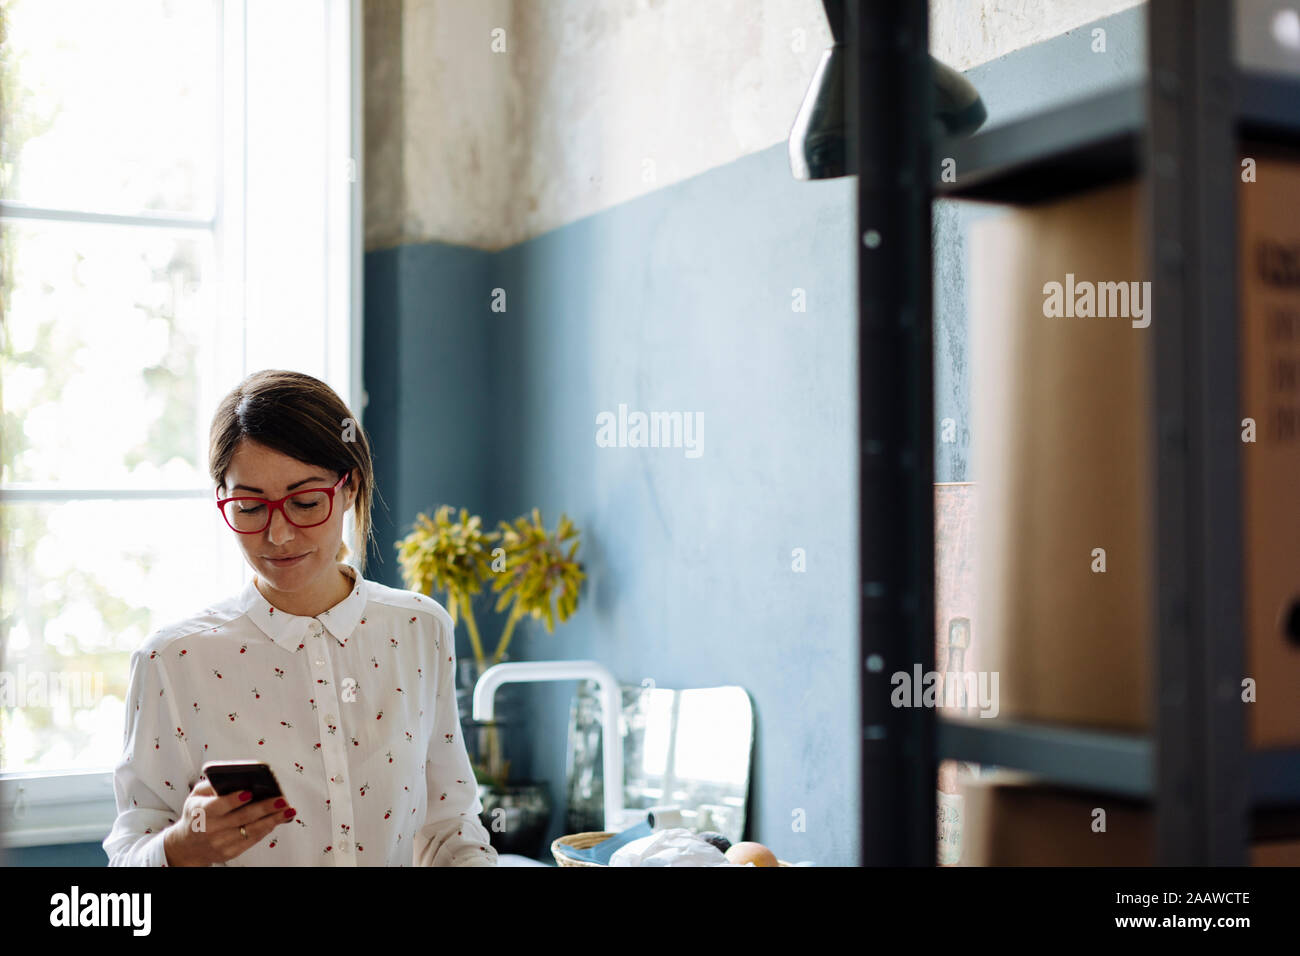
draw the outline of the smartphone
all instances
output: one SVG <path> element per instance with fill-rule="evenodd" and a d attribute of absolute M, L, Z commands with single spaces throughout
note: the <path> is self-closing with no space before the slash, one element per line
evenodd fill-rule
<path fill-rule="evenodd" d="M 208 761 L 201 769 L 219 796 L 247 790 L 252 792 L 250 803 L 283 795 L 282 791 L 272 771 L 266 763 L 246 761 Z"/>

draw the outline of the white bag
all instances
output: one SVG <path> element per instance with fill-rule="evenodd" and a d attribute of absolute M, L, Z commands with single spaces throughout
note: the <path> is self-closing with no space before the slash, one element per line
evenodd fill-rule
<path fill-rule="evenodd" d="M 687 828 L 672 828 L 656 831 L 650 835 L 630 842 L 614 852 L 610 859 L 609 866 L 737 866 L 727 861 L 722 851 Z"/>

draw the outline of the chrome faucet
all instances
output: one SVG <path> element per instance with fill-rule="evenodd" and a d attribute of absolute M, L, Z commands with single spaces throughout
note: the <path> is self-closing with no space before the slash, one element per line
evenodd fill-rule
<path fill-rule="evenodd" d="M 600 663 L 593 661 L 503 662 L 488 668 L 476 682 L 472 697 L 472 718 L 477 721 L 491 721 L 494 716 L 494 696 L 497 688 L 506 683 L 588 679 L 596 682 L 602 706 L 602 719 L 604 814 L 604 829 L 609 832 L 620 832 L 625 824 L 622 740 L 620 721 L 622 710 L 621 690 L 612 673 Z"/>

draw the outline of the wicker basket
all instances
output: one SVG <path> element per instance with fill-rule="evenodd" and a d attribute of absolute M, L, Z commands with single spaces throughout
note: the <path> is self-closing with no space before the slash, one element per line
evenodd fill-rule
<path fill-rule="evenodd" d="M 616 835 L 614 832 L 590 831 L 560 837 L 553 841 L 551 848 L 558 865 L 562 867 L 604 867 L 604 864 L 578 860 L 569 857 L 560 850 L 560 845 L 566 845 L 578 849 L 588 849 Z M 793 864 L 778 859 L 779 866 L 793 866 Z"/>

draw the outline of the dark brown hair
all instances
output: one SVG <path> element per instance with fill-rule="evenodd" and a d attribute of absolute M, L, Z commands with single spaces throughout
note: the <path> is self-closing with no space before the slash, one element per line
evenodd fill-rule
<path fill-rule="evenodd" d="M 330 385 L 306 374 L 284 370 L 263 370 L 250 375 L 224 397 L 214 415 L 210 432 L 209 473 L 218 488 L 224 488 L 227 471 L 240 440 L 247 438 L 305 463 L 333 471 L 338 476 L 352 469 L 346 488 L 355 488 L 354 519 L 359 550 L 357 571 L 364 576 L 368 545 L 373 535 L 371 509 L 374 491 L 374 473 L 368 437 L 356 418 Z M 340 562 L 350 553 L 346 542 L 342 542 L 335 560 Z"/>

